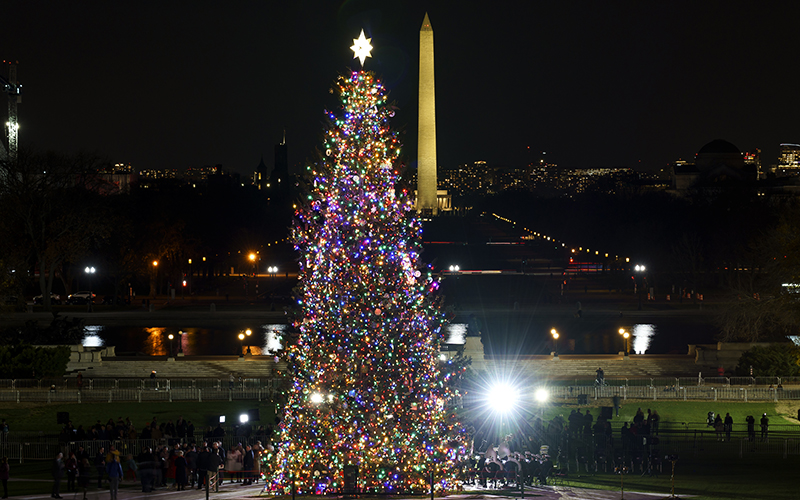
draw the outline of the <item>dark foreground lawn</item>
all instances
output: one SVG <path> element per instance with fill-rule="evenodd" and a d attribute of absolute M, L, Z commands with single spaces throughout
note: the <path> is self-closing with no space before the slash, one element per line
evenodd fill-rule
<path fill-rule="evenodd" d="M 0 406 L 0 415 L 8 422 L 11 432 L 18 431 L 57 433 L 64 427 L 56 423 L 56 412 L 68 412 L 74 426 L 83 425 L 85 430 L 99 420 L 105 424 L 112 417 L 116 423 L 118 417 L 125 418 L 129 417 L 139 431 L 156 416 L 158 423 L 177 420 L 179 416 L 194 423 L 198 432 L 209 425 L 216 425 L 219 415 L 227 415 L 227 422 L 234 422 L 238 415 L 250 409 L 259 408 L 261 421 L 251 423 L 257 425 L 273 424 L 275 415 L 273 403 L 253 401 L 209 402 L 138 403 L 134 402 L 83 404 L 57 404 L 5 403 Z"/>

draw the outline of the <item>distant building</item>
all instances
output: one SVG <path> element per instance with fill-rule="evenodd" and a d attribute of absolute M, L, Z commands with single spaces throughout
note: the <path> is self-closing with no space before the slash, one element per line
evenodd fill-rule
<path fill-rule="evenodd" d="M 272 194 L 278 196 L 285 196 L 288 200 L 290 188 L 288 166 L 288 150 L 284 133 L 281 143 L 275 145 L 274 152 L 274 166 L 269 179 L 269 188 Z"/>
<path fill-rule="evenodd" d="M 754 151 L 744 152 L 742 154 L 745 165 L 751 165 L 755 167 L 758 175 L 758 179 L 763 179 L 767 174 L 762 170 L 761 157 L 760 159 L 761 151 L 758 147 Z"/>
<path fill-rule="evenodd" d="M 758 180 L 758 170 L 755 163 L 745 163 L 744 155 L 736 146 L 725 140 L 717 139 L 706 144 L 696 153 L 694 163 L 679 161 L 672 165 L 673 174 L 672 189 L 673 193 L 680 194 L 689 188 L 700 187 L 713 187 L 754 182 Z"/>
<path fill-rule="evenodd" d="M 800 175 L 800 145 L 788 143 L 780 144 L 778 163 L 772 170 L 776 177 L 792 177 Z"/>
<path fill-rule="evenodd" d="M 107 195 L 128 193 L 134 185 L 138 184 L 138 174 L 130 164 L 117 163 L 105 166 L 98 169 L 96 182 L 94 183 L 94 189 L 103 194 Z"/>
<path fill-rule="evenodd" d="M 253 183 L 260 191 L 264 191 L 268 188 L 269 184 L 269 179 L 267 173 L 267 167 L 265 163 L 262 155 L 259 165 L 258 165 L 254 174 Z"/>
<path fill-rule="evenodd" d="M 198 184 L 207 182 L 210 177 L 216 175 L 223 173 L 222 165 L 219 164 L 212 167 L 211 166 L 197 167 L 188 167 L 185 171 L 183 177 L 186 182 L 193 187 L 197 187 Z"/>

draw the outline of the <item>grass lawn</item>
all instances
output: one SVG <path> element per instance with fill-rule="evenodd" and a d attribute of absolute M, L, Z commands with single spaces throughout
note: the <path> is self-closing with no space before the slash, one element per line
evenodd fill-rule
<path fill-rule="evenodd" d="M 677 496 L 693 495 L 700 499 L 728 500 L 743 499 L 777 500 L 781 499 L 798 498 L 798 485 L 796 473 L 800 461 L 797 457 L 785 461 L 778 457 L 766 457 L 760 461 L 739 460 L 722 457 L 716 457 L 711 459 L 692 458 L 679 460 L 676 464 L 675 491 Z M 653 477 L 633 473 L 625 476 L 625 490 L 661 493 L 668 497 L 671 486 L 671 463 L 667 462 L 663 467 L 663 472 Z M 585 473 L 582 475 L 570 474 L 570 486 L 606 489 L 620 491 L 620 475 L 605 473 L 591 475 Z"/>
<path fill-rule="evenodd" d="M 623 422 L 631 422 L 639 407 L 646 413 L 647 409 L 658 411 L 663 429 L 673 423 L 704 423 L 708 412 L 721 413 L 724 419 L 725 413 L 730 413 L 734 421 L 735 429 L 745 425 L 745 416 L 752 415 L 758 421 L 763 413 L 767 413 L 771 425 L 778 424 L 798 424 L 796 408 L 772 402 L 764 402 L 750 403 L 726 401 L 676 401 L 628 400 L 621 403 L 620 416 L 612 419 L 612 426 L 616 433 Z M 588 408 L 596 420 L 600 412 L 599 406 L 612 406 L 611 399 L 600 399 L 596 401 L 590 400 L 590 406 L 569 403 L 562 404 L 557 400 L 543 411 L 545 418 L 550 419 L 560 414 L 566 419 L 572 409 L 579 409 L 583 414 Z"/>
<path fill-rule="evenodd" d="M 800 498 L 796 471 L 800 465 L 800 458 L 790 455 L 790 459 L 782 459 L 780 454 L 741 458 L 706 452 L 705 456 L 681 456 L 676 469 L 676 492 L 677 496 L 692 495 L 701 500 L 750 499 L 776 500 L 787 498 Z M 31 431 L 58 432 L 60 428 L 56 423 L 56 412 L 67 411 L 74 424 L 87 426 L 99 419 L 104 422 L 110 418 L 130 417 L 139 430 L 155 416 L 160 423 L 180 416 L 193 421 L 198 429 L 210 424 L 212 416 L 225 414 L 229 419 L 247 409 L 260 408 L 262 423 L 272 423 L 274 416 L 274 404 L 236 401 L 203 403 L 191 402 L 156 403 L 68 404 L 24 404 L 5 403 L 0 406 L 0 415 L 8 421 L 12 431 Z M 786 423 L 797 424 L 796 407 L 782 403 L 765 403 L 629 400 L 623 402 L 619 417 L 611 421 L 616 434 L 623 421 L 632 421 L 637 408 L 658 410 L 664 429 L 671 423 L 704 423 L 708 411 L 723 413 L 730 412 L 738 429 L 743 429 L 745 416 L 752 415 L 758 419 L 761 413 L 767 412 L 771 424 Z M 11 478 L 31 480 L 11 481 L 11 495 L 48 494 L 52 485 L 50 481 L 50 460 L 44 461 L 11 462 Z M 665 497 L 670 493 L 670 463 L 666 461 L 662 474 L 653 477 L 631 474 L 625 476 L 625 490 L 657 492 Z M 619 490 L 620 476 L 610 473 L 573 473 L 569 477 L 570 486 Z M 592 400 L 589 407 L 555 401 L 544 410 L 546 420 L 560 414 L 566 418 L 574 407 L 584 412 L 588 408 L 595 417 L 599 415 L 601 406 L 611 406 L 611 400 Z M 504 496 L 520 495 L 505 490 Z M 66 491 L 66 479 L 62 483 L 62 491 Z M 127 488 L 135 487 L 128 482 Z"/>
<path fill-rule="evenodd" d="M 0 405 L 0 414 L 8 423 L 11 431 L 27 431 L 51 433 L 59 433 L 62 427 L 56 423 L 56 412 L 69 412 L 70 418 L 74 426 L 83 425 L 85 429 L 99 420 L 104 423 L 111 417 L 116 421 L 118 417 L 129 417 L 139 431 L 156 416 L 159 423 L 170 420 L 175 421 L 180 416 L 194 423 L 197 433 L 209 425 L 216 425 L 215 416 L 227 415 L 227 422 L 232 422 L 241 413 L 257 407 L 260 411 L 260 425 L 273 424 L 275 415 L 274 403 L 250 401 L 214 402 L 205 403 L 195 402 L 152 403 L 123 402 L 88 404 L 61 404 L 5 403 Z"/>

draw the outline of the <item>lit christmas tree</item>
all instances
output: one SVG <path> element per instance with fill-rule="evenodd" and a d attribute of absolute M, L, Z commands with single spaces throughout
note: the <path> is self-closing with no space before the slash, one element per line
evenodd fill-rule
<path fill-rule="evenodd" d="M 298 492 L 343 491 L 345 468 L 358 467 L 357 486 L 360 491 L 428 491 L 431 471 L 439 487 L 452 487 L 455 477 L 455 460 L 467 439 L 453 412 L 447 412 L 447 403 L 454 394 L 450 383 L 463 375 L 464 366 L 438 360 L 438 342 L 443 319 L 436 294 L 439 284 L 429 268 L 419 262 L 422 225 L 405 193 L 395 194 L 400 143 L 388 120 L 395 113 L 387 102 L 386 89 L 372 73 L 361 70 L 337 81 L 343 109 L 341 116 L 328 112 L 331 123 L 324 142 L 325 158 L 312 171 L 314 182 L 305 207 L 298 210 L 294 236 L 300 258 L 303 317 L 294 324 L 300 334 L 287 353 L 293 376 L 274 451 L 265 457 L 275 491 L 289 491 L 293 476 Z M 362 32 L 353 49 L 362 62 L 372 48 Z"/>

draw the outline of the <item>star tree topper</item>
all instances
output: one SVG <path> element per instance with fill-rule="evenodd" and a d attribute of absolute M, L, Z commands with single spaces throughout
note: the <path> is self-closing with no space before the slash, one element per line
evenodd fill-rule
<path fill-rule="evenodd" d="M 371 57 L 370 53 L 373 47 L 371 45 L 371 38 L 365 38 L 364 30 L 362 29 L 359 39 L 353 39 L 354 44 L 349 48 L 354 51 L 354 59 L 357 58 L 359 59 L 363 68 L 366 57 Z"/>

